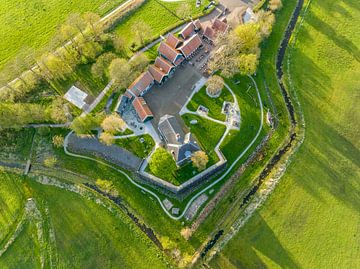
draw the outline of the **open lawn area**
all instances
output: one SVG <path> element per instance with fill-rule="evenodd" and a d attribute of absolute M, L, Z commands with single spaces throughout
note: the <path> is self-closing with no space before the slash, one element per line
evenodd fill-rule
<path fill-rule="evenodd" d="M 313 0 L 298 35 L 295 47 L 289 51 L 291 56 L 290 75 L 300 100 L 304 113 L 306 125 L 306 135 L 304 143 L 293 159 L 279 185 L 266 203 L 250 220 L 211 263 L 212 268 L 262 268 L 355 268 L 360 264 L 359 231 L 360 187 L 359 183 L 360 173 L 360 140 L 359 133 L 360 113 L 358 101 L 360 84 L 358 79 L 360 75 L 359 52 L 360 38 L 358 25 L 360 24 L 360 5 L 356 0 L 334 1 L 325 1 Z"/>
<path fill-rule="evenodd" d="M 88 11 L 93 11 L 102 16 L 123 2 L 123 0 L 98 0 L 86 1 L 74 0 L 70 1 L 62 0 L 49 0 L 45 1 L 31 0 L 28 1 L 24 0 L 13 1 L 9 0 L 2 0 L 0 3 L 0 20 L 1 24 L 0 33 L 0 64 L 0 71 L 4 64 L 17 54 L 23 47 L 31 47 L 35 49 L 40 49 L 48 43 L 55 33 L 57 25 L 65 21 L 68 15 L 72 13 L 82 13 Z"/>
<path fill-rule="evenodd" d="M 205 86 L 200 89 L 200 91 L 196 93 L 188 104 L 187 107 L 190 111 L 195 111 L 198 109 L 199 105 L 202 105 L 209 109 L 209 111 L 208 116 L 221 121 L 225 121 L 226 119 L 226 115 L 221 113 L 223 104 L 225 101 L 232 102 L 233 102 L 233 98 L 230 92 L 224 87 L 219 97 L 215 98 L 213 98 L 209 97 L 206 93 L 206 86 Z"/>
<path fill-rule="evenodd" d="M 115 144 L 123 148 L 124 148 L 133 153 L 137 156 L 141 158 L 146 158 L 148 155 L 152 150 L 155 145 L 154 141 L 150 135 L 146 134 L 147 135 L 144 135 L 132 137 L 120 139 L 116 139 L 116 140 Z M 139 141 L 143 139 L 143 142 Z"/>

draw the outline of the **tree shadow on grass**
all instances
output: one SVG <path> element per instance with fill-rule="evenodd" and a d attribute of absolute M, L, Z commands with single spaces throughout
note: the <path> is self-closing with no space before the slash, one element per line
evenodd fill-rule
<path fill-rule="evenodd" d="M 334 30 L 334 28 L 316 16 L 314 15 L 310 16 L 307 22 L 319 32 L 322 33 L 327 36 L 329 40 L 331 40 L 339 47 L 346 51 L 359 62 L 360 62 L 360 51 L 356 45 L 350 40 L 348 39 L 344 36 L 338 33 L 338 31 Z"/>
<path fill-rule="evenodd" d="M 282 268 L 299 268 L 299 266 L 289 252 L 284 248 L 274 232 L 259 213 L 260 212 L 255 212 L 252 217 L 251 221 L 251 225 L 247 225 L 244 230 L 233 239 L 226 248 L 224 254 L 227 256 L 227 260 L 236 268 L 266 268 L 268 267 L 260 256 L 265 256 L 273 262 L 280 266 Z M 248 237 L 248 235 L 252 235 L 252 237 Z M 242 235 L 247 235 L 243 238 Z"/>

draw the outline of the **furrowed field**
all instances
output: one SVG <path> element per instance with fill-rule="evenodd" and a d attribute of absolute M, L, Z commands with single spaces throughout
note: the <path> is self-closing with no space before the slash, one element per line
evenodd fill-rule
<path fill-rule="evenodd" d="M 0 34 L 0 69 L 20 51 L 23 46 L 32 47 L 35 49 L 39 49 L 46 45 L 55 33 L 57 25 L 62 24 L 70 13 L 82 13 L 88 11 L 92 11 L 97 13 L 103 15 L 119 5 L 124 1 L 122 0 L 99 0 L 85 1 L 75 0 L 71 1 L 61 0 L 49 0 L 45 1 L 39 0 L 32 0 L 28 1 L 22 0 L 15 1 L 7 0 L 2 0 L 0 3 L 0 19 L 1 23 Z"/>
<path fill-rule="evenodd" d="M 359 135 L 360 109 L 359 104 L 360 48 L 360 4 L 355 0 L 337 1 L 322 1 L 314 0 L 311 4 L 293 50 L 288 52 L 291 58 L 290 75 L 303 108 L 306 125 L 306 135 L 304 143 L 296 155 L 276 190 L 262 208 L 228 244 L 220 255 L 213 259 L 211 265 L 215 268 L 259 268 L 264 267 L 279 268 L 356 268 L 360 263 L 360 233 L 359 229 L 360 187 L 360 142 Z"/>

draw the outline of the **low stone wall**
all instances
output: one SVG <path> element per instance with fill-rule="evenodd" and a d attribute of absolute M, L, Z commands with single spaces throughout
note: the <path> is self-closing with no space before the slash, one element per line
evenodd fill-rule
<path fill-rule="evenodd" d="M 137 174 L 141 182 L 147 185 L 154 187 L 160 191 L 171 196 L 176 196 L 178 199 L 182 196 L 186 196 L 187 192 L 193 191 L 203 184 L 208 181 L 216 175 L 223 171 L 226 168 L 227 162 L 226 160 L 224 161 L 220 161 L 212 166 L 212 167 L 195 176 L 191 179 L 178 186 L 154 176 L 148 173 L 144 172 L 140 173 L 139 171 Z"/>

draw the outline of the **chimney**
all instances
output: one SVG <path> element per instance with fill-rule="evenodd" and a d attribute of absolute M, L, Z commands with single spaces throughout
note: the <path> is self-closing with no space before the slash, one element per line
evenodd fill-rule
<path fill-rule="evenodd" d="M 176 135 L 176 139 L 179 143 L 181 136 L 180 138 L 180 134 L 178 132 Z"/>

